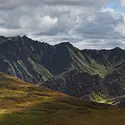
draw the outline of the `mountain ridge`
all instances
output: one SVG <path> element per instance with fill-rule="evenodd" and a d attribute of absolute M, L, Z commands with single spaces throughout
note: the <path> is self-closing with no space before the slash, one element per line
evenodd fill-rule
<path fill-rule="evenodd" d="M 125 94 L 124 76 L 125 77 L 124 73 L 125 55 L 125 50 L 118 47 L 110 50 L 91 50 L 87 49 L 81 50 L 75 47 L 69 42 L 60 43 L 55 45 L 50 45 L 46 43 L 33 40 L 24 35 L 25 36 L 6 37 L 0 36 L 0 71 L 17 77 L 27 82 L 34 83 L 41 85 L 44 85 L 52 89 L 77 97 L 82 97 L 86 95 L 90 95 L 90 97 L 96 97 L 98 96 L 101 98 L 114 98 Z M 92 96 L 91 95 L 94 93 L 94 95 Z"/>

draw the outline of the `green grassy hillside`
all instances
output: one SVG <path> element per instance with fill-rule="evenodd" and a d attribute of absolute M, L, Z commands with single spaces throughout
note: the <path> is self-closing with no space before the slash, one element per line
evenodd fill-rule
<path fill-rule="evenodd" d="M 125 109 L 123 108 L 113 107 L 109 105 L 104 104 L 100 104 L 92 102 L 85 102 L 81 100 L 62 94 L 58 92 L 43 88 L 40 88 L 37 86 L 26 83 L 14 77 L 13 77 L 0 73 L 0 125 L 124 125 L 125 121 Z"/>

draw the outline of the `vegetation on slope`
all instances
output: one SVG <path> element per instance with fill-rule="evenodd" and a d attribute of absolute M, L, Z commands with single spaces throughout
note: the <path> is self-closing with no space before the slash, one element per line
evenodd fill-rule
<path fill-rule="evenodd" d="M 26 83 L 14 77 L 13 77 L 0 73 L 0 125 L 101 125 L 124 125 L 125 121 L 124 116 L 125 118 L 125 109 L 117 107 L 113 107 L 109 105 L 104 104 L 100 104 L 92 102 L 85 102 L 81 100 L 62 94 L 58 92 L 43 88 L 41 88 L 37 86 Z"/>

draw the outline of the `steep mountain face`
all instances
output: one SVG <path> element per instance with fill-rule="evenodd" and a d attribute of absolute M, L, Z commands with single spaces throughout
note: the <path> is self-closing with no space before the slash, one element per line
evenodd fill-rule
<path fill-rule="evenodd" d="M 50 79 L 44 83 L 45 86 L 51 89 L 53 89 L 62 92 L 71 96 L 80 97 L 84 99 L 87 98 L 91 100 L 100 101 L 101 101 L 105 99 L 109 99 L 119 97 L 123 97 L 121 96 L 125 95 L 124 84 L 124 82 L 122 86 L 122 79 L 120 82 L 120 78 L 116 72 L 114 72 L 110 75 L 108 75 L 104 78 L 103 79 L 98 75 L 92 75 L 88 73 L 79 71 L 80 70 L 71 70 L 67 71 Z M 100 97 L 100 100 L 99 99 Z"/>
<path fill-rule="evenodd" d="M 13 75 L 19 78 L 29 82 L 34 82 L 36 83 L 45 81 L 51 77 L 52 77 L 52 74 L 45 68 L 41 65 L 40 66 L 40 62 L 42 51 L 42 44 L 36 41 L 34 41 L 26 37 L 27 36 L 22 37 L 18 36 L 19 37 L 6 38 L 6 41 L 2 42 L 0 45 L 0 71 L 5 73 Z"/>
<path fill-rule="evenodd" d="M 59 44 L 58 44 L 54 46 L 48 47 L 50 48 L 46 48 L 43 50 L 43 54 L 41 58 L 41 64 L 49 70 L 53 75 L 57 75 L 66 71 L 70 69 L 77 69 L 81 71 L 84 71 L 89 73 L 92 72 L 92 68 L 90 67 L 91 59 L 89 59 L 89 57 L 83 55 L 80 50 L 76 48 L 69 43 L 61 43 Z"/>
<path fill-rule="evenodd" d="M 117 47 L 111 50 L 82 50 L 82 53 L 86 53 L 90 58 L 96 61 L 96 62 L 101 64 L 105 66 L 107 70 L 111 70 L 112 69 L 119 64 L 120 64 L 120 63 L 125 61 L 125 50 L 123 50 L 120 48 Z"/>
<path fill-rule="evenodd" d="M 69 70 L 53 78 L 52 78 L 45 83 L 46 86 L 52 89 L 57 90 L 70 95 L 72 96 L 86 98 L 86 97 L 94 101 L 102 102 L 115 103 L 119 103 L 121 99 L 122 100 L 123 100 L 125 93 L 125 77 L 124 73 L 125 65 L 125 51 L 117 47 L 111 50 L 83 50 L 81 51 L 76 48 L 73 50 L 72 48 L 70 51 L 71 59 L 72 59 L 73 70 Z M 75 64 L 77 65 L 73 65 L 73 64 Z"/>
<path fill-rule="evenodd" d="M 120 65 L 118 65 L 115 67 L 113 69 L 102 81 L 102 82 L 105 86 L 109 86 L 108 89 L 109 90 L 105 90 L 108 95 L 112 97 L 117 96 L 121 96 L 125 94 L 125 62 L 121 63 Z M 112 91 L 109 91 L 110 90 Z"/>
<path fill-rule="evenodd" d="M 52 89 L 65 93 L 72 96 L 78 97 L 82 97 L 84 95 L 88 95 L 95 91 L 101 91 L 101 85 L 102 87 L 100 80 L 101 82 L 101 77 L 100 79 L 99 75 L 90 75 L 90 74 L 85 72 L 81 72 L 78 70 L 71 70 L 67 71 L 59 75 L 54 78 L 52 78 L 45 83 L 45 86 Z"/>
<path fill-rule="evenodd" d="M 16 37 L 11 37 L 7 38 L 5 37 L 0 37 L 0 71 L 9 74 L 13 75 L 28 82 L 35 83 L 40 83 L 45 81 L 49 79 L 54 75 L 55 76 L 66 71 L 73 69 L 77 69 L 77 70 L 86 72 L 92 74 L 97 74 L 96 72 L 98 69 L 95 62 L 92 60 L 86 55 L 82 54 L 80 50 L 76 48 L 69 43 L 63 43 L 53 46 L 50 45 L 46 43 L 42 43 L 28 38 L 27 36 L 23 36 L 23 37 L 18 36 Z M 96 67 L 93 67 L 92 68 L 91 64 L 94 66 Z"/>
<path fill-rule="evenodd" d="M 101 64 L 105 66 L 107 71 L 107 73 L 103 79 L 101 80 L 103 81 L 101 81 L 104 86 L 103 85 L 103 92 L 107 94 L 107 95 L 111 97 L 118 96 L 125 94 L 124 90 L 125 86 L 125 78 L 124 80 L 125 74 L 124 76 L 125 68 L 125 50 L 120 49 L 120 48 L 117 47 L 111 50 L 83 50 L 82 52 L 87 54 L 90 58 L 94 59 L 96 62 Z M 108 86 L 108 88 L 106 89 L 104 89 L 106 87 Z"/>
<path fill-rule="evenodd" d="M 43 50 L 43 54 L 41 58 L 41 64 L 49 70 L 52 74 L 56 75 L 65 71 L 69 68 L 71 67 L 71 63 L 72 61 L 69 50 L 68 46 L 72 46 L 71 47 L 73 46 L 68 43 L 64 43 L 57 45 L 49 47 L 51 46 L 48 46 L 48 48 L 44 48 Z"/>

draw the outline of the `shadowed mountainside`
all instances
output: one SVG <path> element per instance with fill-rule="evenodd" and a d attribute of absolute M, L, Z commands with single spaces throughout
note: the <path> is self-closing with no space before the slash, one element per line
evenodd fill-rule
<path fill-rule="evenodd" d="M 30 39 L 26 36 L 20 37 L 21 36 L 13 37 L 2 37 L 1 35 L 0 40 L 0 71 L 8 74 L 13 75 L 28 82 L 37 83 L 43 82 L 47 80 L 53 76 L 57 75 L 66 71 L 73 68 L 82 71 L 87 72 L 91 74 L 98 74 L 103 77 L 107 71 L 103 65 L 98 64 L 97 65 L 95 61 L 90 59 L 86 54 L 82 54 L 80 50 L 76 48 L 69 43 L 63 43 L 53 46 L 50 45 L 46 43 L 43 43 Z"/>
<path fill-rule="evenodd" d="M 83 97 L 89 95 L 89 99 L 95 100 L 108 98 L 108 99 L 120 97 L 123 97 L 125 93 L 125 81 L 124 77 L 125 51 L 117 47 L 111 50 L 80 50 L 67 42 L 58 44 L 53 46 L 43 42 L 34 41 L 26 36 L 6 37 L 0 36 L 0 71 L 17 77 L 25 81 L 32 83 L 36 83 L 47 86 L 49 88 L 77 97 Z"/>
<path fill-rule="evenodd" d="M 69 95 L 77 97 L 82 97 L 84 95 L 88 95 L 95 91 L 101 91 L 101 77 L 100 79 L 99 75 L 90 75 L 90 74 L 85 72 L 81 72 L 78 70 L 72 70 L 68 71 L 59 75 L 54 78 L 52 78 L 45 83 L 45 86 L 54 90 L 60 91 Z"/>

